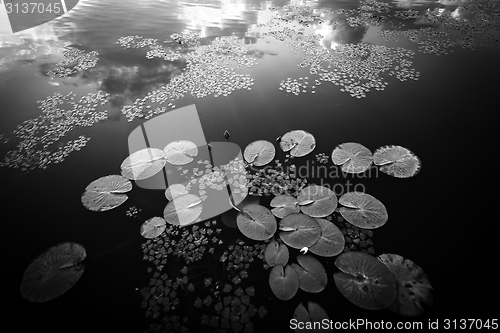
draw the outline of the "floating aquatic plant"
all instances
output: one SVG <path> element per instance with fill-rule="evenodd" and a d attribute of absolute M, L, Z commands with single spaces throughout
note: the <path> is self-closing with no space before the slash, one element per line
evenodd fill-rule
<path fill-rule="evenodd" d="M 407 149 L 400 146 L 385 146 L 376 150 L 373 156 L 374 164 L 380 166 L 380 171 L 381 171 L 391 176 L 399 178 L 407 178 L 415 176 L 420 169 L 421 165 L 420 161 L 417 156 Z"/>
<path fill-rule="evenodd" d="M 277 222 L 270 210 L 263 206 L 252 204 L 244 207 L 237 217 L 237 225 L 242 234 L 253 240 L 265 240 L 271 238 L 277 230 Z"/>
<path fill-rule="evenodd" d="M 339 254 L 344 250 L 345 242 L 344 236 L 340 230 L 336 225 L 331 222 L 327 220 L 318 218 L 317 221 L 321 228 L 321 235 L 317 242 L 312 245 L 308 250 L 315 254 L 326 257 L 331 257 L 335 256 Z"/>
<path fill-rule="evenodd" d="M 86 252 L 83 246 L 76 243 L 69 242 L 56 245 L 50 248 L 33 261 L 24 272 L 23 279 L 20 287 L 21 295 L 26 299 L 32 302 L 46 302 L 60 296 L 70 289 L 80 278 L 85 270 L 81 263 L 86 257 Z"/>
<path fill-rule="evenodd" d="M 315 218 L 324 217 L 332 214 L 335 210 L 337 206 L 337 197 L 333 191 L 323 186 L 311 185 L 301 190 L 297 198 L 301 206 L 301 210 L 303 213 Z"/>
<path fill-rule="evenodd" d="M 307 292 L 314 293 L 319 293 L 326 287 L 328 280 L 326 272 L 322 264 L 316 259 L 312 256 L 308 255 L 301 255 L 297 257 L 298 264 L 292 263 L 291 265 L 297 273 L 299 280 L 299 288 Z"/>
<path fill-rule="evenodd" d="M 276 152 L 274 145 L 270 142 L 265 140 L 258 140 L 251 143 L 245 148 L 244 153 L 244 157 L 247 162 L 251 163 L 255 166 L 262 166 L 267 164 L 273 160 Z"/>
<path fill-rule="evenodd" d="M 140 233 L 143 237 L 148 238 L 154 238 L 158 236 L 164 232 L 166 228 L 166 223 L 164 219 L 160 217 L 154 217 L 145 221 L 141 226 Z"/>
<path fill-rule="evenodd" d="M 171 201 L 177 197 L 183 195 L 188 194 L 189 192 L 186 186 L 182 184 L 171 184 L 167 189 L 165 192 L 165 197 L 166 195 L 167 200 Z"/>
<path fill-rule="evenodd" d="M 397 296 L 395 302 L 388 308 L 392 311 L 400 315 L 407 316 L 418 316 L 424 311 L 423 304 L 432 305 L 433 301 L 433 297 L 431 293 L 432 287 L 427 276 L 421 268 L 412 261 L 396 254 L 382 254 L 378 256 L 378 260 L 384 264 L 394 275 L 397 285 Z"/>
<path fill-rule="evenodd" d="M 271 207 L 275 207 L 271 211 L 275 216 L 279 218 L 283 218 L 291 214 L 300 212 L 301 207 L 297 204 L 299 203 L 298 199 L 290 195 L 280 195 L 273 198 L 270 204 Z"/>
<path fill-rule="evenodd" d="M 279 264 L 274 266 L 271 270 L 269 277 L 269 284 L 273 293 L 278 299 L 283 300 L 288 300 L 292 298 L 297 293 L 299 286 L 299 278 L 295 270 L 289 265 L 284 266 Z"/>
<path fill-rule="evenodd" d="M 187 140 L 180 140 L 169 143 L 163 150 L 165 154 L 165 158 L 170 164 L 177 165 L 184 165 L 189 163 L 193 161 L 194 157 L 198 155 L 198 149 L 195 143 Z"/>
<path fill-rule="evenodd" d="M 365 172 L 371 165 L 373 158 L 372 154 L 369 149 L 359 144 L 350 142 L 341 144 L 334 149 L 332 153 L 332 160 L 335 165 L 342 165 L 342 171 L 347 173 L 351 173 L 356 174 Z"/>
<path fill-rule="evenodd" d="M 164 210 L 164 218 L 168 223 L 176 225 L 185 226 L 195 222 L 200 215 L 202 211 L 202 200 L 198 196 L 191 194 L 185 194 L 177 197 L 168 203 Z"/>
<path fill-rule="evenodd" d="M 285 133 L 281 138 L 280 145 L 281 149 L 285 152 L 290 152 L 290 155 L 296 157 L 301 157 L 306 155 L 313 151 L 316 146 L 316 142 L 313 135 L 303 130 L 295 130 Z"/>
<path fill-rule="evenodd" d="M 318 222 L 312 217 L 299 213 L 295 213 L 287 216 L 279 222 L 279 227 L 282 232 L 278 235 L 284 243 L 293 248 L 300 249 L 311 246 L 317 242 L 321 236 L 321 228 Z"/>
<path fill-rule="evenodd" d="M 387 222 L 388 218 L 387 210 L 381 202 L 372 196 L 368 194 L 360 192 L 349 192 L 340 197 L 339 202 L 342 206 L 339 211 L 343 218 L 352 224 L 358 227 L 368 229 L 373 229 L 381 227 Z"/>
<path fill-rule="evenodd" d="M 366 253 L 351 251 L 353 252 L 344 253 L 337 257 L 335 264 L 342 272 L 334 273 L 334 280 L 337 287 L 343 296 L 356 305 L 362 308 L 370 310 L 380 310 L 388 307 L 393 303 L 396 298 L 396 281 L 393 275 L 388 268 L 374 257 Z"/>
<path fill-rule="evenodd" d="M 265 259 L 266 263 L 270 266 L 280 265 L 284 266 L 288 263 L 289 257 L 289 253 L 288 249 L 286 245 L 282 243 L 279 243 L 275 240 L 273 240 L 267 244 L 264 254 Z"/>
<path fill-rule="evenodd" d="M 111 175 L 102 177 L 92 182 L 86 187 L 85 191 L 82 195 L 81 200 L 84 207 L 92 211 L 103 212 L 115 208 L 124 203 L 129 197 L 124 193 L 129 192 L 132 188 L 132 184 L 130 181 L 119 175 Z"/>
<path fill-rule="evenodd" d="M 302 303 L 299 303 L 294 312 L 294 319 L 303 324 L 304 329 L 295 328 L 297 329 L 293 330 L 297 333 L 302 332 L 306 330 L 309 332 L 331 332 L 333 328 L 329 327 L 326 328 L 322 326 L 321 329 L 317 328 L 317 323 L 330 322 L 329 316 L 323 308 L 318 304 L 309 300 L 307 310 Z"/>
<path fill-rule="evenodd" d="M 153 148 L 145 148 L 133 153 L 123 161 L 120 167 L 122 176 L 131 180 L 143 180 L 152 177 L 163 169 L 166 164 L 165 155 L 161 149 Z"/>

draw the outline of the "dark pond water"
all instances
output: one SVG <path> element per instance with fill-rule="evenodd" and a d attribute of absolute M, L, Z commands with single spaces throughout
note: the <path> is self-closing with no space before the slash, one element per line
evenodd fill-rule
<path fill-rule="evenodd" d="M 337 145 L 346 142 L 358 142 L 373 151 L 384 145 L 400 145 L 413 151 L 422 161 L 422 170 L 413 178 L 397 179 L 382 173 L 374 173 L 368 178 L 320 179 L 311 175 L 309 181 L 343 184 L 336 190 L 347 193 L 346 181 L 356 184 L 385 204 L 390 220 L 374 236 L 376 254 L 396 253 L 412 260 L 424 269 L 433 286 L 434 305 L 415 321 L 469 318 L 493 318 L 498 293 L 492 270 L 495 238 L 490 228 L 496 217 L 482 212 L 490 192 L 482 190 L 493 185 L 494 132 L 490 130 L 498 94 L 499 58 L 498 31 L 491 30 L 488 38 L 481 37 L 476 48 L 450 47 L 454 52 L 440 55 L 419 50 L 403 33 L 427 27 L 436 32 L 450 31 L 451 36 L 459 38 L 459 33 L 439 24 L 428 24 L 417 19 L 390 18 L 386 23 L 351 26 L 344 21 L 334 26 L 332 22 L 343 19 L 339 14 L 324 25 L 307 28 L 325 35 L 321 42 L 324 47 L 361 43 L 414 50 L 411 67 L 420 73 L 418 80 L 399 81 L 395 76 L 384 76 L 388 84 L 383 91 L 371 91 L 363 98 L 354 98 L 340 91 L 341 87 L 325 82 L 313 94 L 309 92 L 294 96 L 278 89 L 282 80 L 309 76 L 310 81 L 319 77 L 297 66 L 303 58 L 272 37 L 263 37 L 258 26 L 268 20 L 271 6 L 285 6 L 289 1 L 173 1 L 148 0 L 140 1 L 82 0 L 72 12 L 57 20 L 14 35 L 0 34 L 0 131 L 8 141 L 0 147 L 1 158 L 18 143 L 11 133 L 20 124 L 41 114 L 37 102 L 56 92 L 66 94 L 73 91 L 78 97 L 101 90 L 109 94 L 110 101 L 97 111 L 108 110 L 108 118 L 90 127 L 75 127 L 61 142 L 84 136 L 92 138 L 81 151 L 71 153 L 63 163 L 25 173 L 18 169 L 5 167 L 0 169 L 3 186 L 2 279 L 7 321 L 12 320 L 16 331 L 47 330 L 51 331 L 142 332 L 148 327 L 138 290 L 148 284 L 147 262 L 143 260 L 139 228 L 146 218 L 162 214 L 165 203 L 163 191 L 149 191 L 134 187 L 126 203 L 110 212 L 94 213 L 83 208 L 80 198 L 86 186 L 98 177 L 120 173 L 120 164 L 128 155 L 128 134 L 144 120 L 127 121 L 121 109 L 164 85 L 184 70 L 185 62 L 145 58 L 148 48 L 126 49 L 116 44 L 120 37 L 137 35 L 162 41 L 174 33 L 199 32 L 205 45 L 220 36 L 236 36 L 253 49 L 257 64 L 241 71 L 255 80 L 251 90 L 239 90 L 228 96 L 195 98 L 189 95 L 174 102 L 176 108 L 196 104 L 207 141 L 222 141 L 225 128 L 231 133 L 230 141 L 244 147 L 258 138 L 270 141 L 291 130 L 302 129 L 315 135 L 317 147 L 308 157 L 309 164 L 320 151 L 329 156 Z M 63 296 L 44 304 L 29 303 L 20 296 L 19 288 L 25 268 L 45 249 L 68 240 L 84 245 L 88 255 L 87 268 L 80 281 Z M 324 307 L 333 321 L 363 318 L 373 320 L 406 320 L 387 311 L 369 311 L 356 308 L 336 291 L 331 273 L 337 271 L 331 260 L 327 267 L 329 278 L 328 290 L 316 295 L 301 293 L 288 303 L 276 300 L 267 286 L 267 273 L 253 278 L 259 299 L 268 308 L 269 314 L 255 323 L 257 330 L 274 325 L 284 332 L 299 301 L 314 300 Z M 46 75 L 63 57 L 61 51 L 69 44 L 85 52 L 98 51 L 99 59 L 96 66 L 68 78 L 52 78 Z M 388 1 L 393 12 L 439 10 L 441 14 L 462 19 L 456 7 L 468 5 L 468 1 L 400 1 Z M 358 8 L 358 1 L 292 1 L 291 4 L 331 10 Z M 228 244 L 245 237 L 221 225 Z M 381 37 L 380 31 L 400 32 L 398 41 L 388 41 Z M 127 217 L 125 213 L 131 205 L 142 209 L 139 219 Z M 278 149 L 277 158 L 283 160 L 285 154 Z M 306 158 L 296 160 L 296 164 L 305 164 Z"/>

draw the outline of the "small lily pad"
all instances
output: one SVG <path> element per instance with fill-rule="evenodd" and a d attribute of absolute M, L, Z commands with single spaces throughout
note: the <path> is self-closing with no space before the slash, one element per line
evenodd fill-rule
<path fill-rule="evenodd" d="M 281 137 L 280 144 L 281 149 L 285 152 L 290 152 L 290 155 L 296 157 L 301 157 L 306 155 L 312 152 L 316 145 L 315 139 L 313 135 L 303 130 L 295 130 L 286 133 Z"/>
<path fill-rule="evenodd" d="M 317 255 L 327 257 L 331 257 L 335 256 L 339 254 L 343 251 L 345 244 L 345 240 L 343 235 L 339 228 L 333 223 L 325 219 L 315 219 L 319 224 L 321 228 L 321 235 L 317 242 L 309 248 L 309 251 Z"/>
<path fill-rule="evenodd" d="M 168 203 L 164 210 L 164 217 L 165 221 L 171 224 L 183 226 L 188 225 L 194 222 L 200 215 L 202 211 L 202 200 L 198 196 L 191 194 L 187 194 L 175 198 L 174 200 Z"/>
<path fill-rule="evenodd" d="M 335 211 L 338 202 L 335 193 L 331 190 L 323 186 L 315 185 L 311 185 L 301 190 L 297 198 L 297 199 L 301 204 L 301 210 L 303 213 L 315 218 L 324 217 L 330 215 Z"/>
<path fill-rule="evenodd" d="M 187 140 L 178 140 L 168 144 L 163 150 L 165 157 L 166 161 L 174 165 L 184 165 L 189 163 L 193 161 L 194 157 L 198 155 L 198 149 L 195 143 Z"/>
<path fill-rule="evenodd" d="M 166 221 L 161 217 L 154 217 L 145 221 L 141 226 L 140 231 L 141 235 L 145 238 L 151 239 L 157 237 L 165 231 L 166 227 Z"/>
<path fill-rule="evenodd" d="M 321 228 L 318 222 L 311 217 L 301 213 L 296 213 L 294 214 L 290 214 L 280 221 L 279 227 L 282 231 L 279 235 L 283 242 L 292 248 L 301 249 L 304 247 L 309 247 L 316 243 L 321 236 Z"/>
<path fill-rule="evenodd" d="M 380 171 L 394 177 L 401 178 L 407 178 L 415 176 L 419 172 L 421 165 L 419 158 L 409 150 L 403 147 L 394 145 L 392 146 L 388 146 L 382 147 L 376 150 L 373 156 L 374 164 L 380 166 Z"/>
<path fill-rule="evenodd" d="M 294 312 L 294 319 L 298 322 L 303 323 L 304 329 L 297 328 L 293 330 L 297 333 L 302 332 L 308 332 L 321 333 L 332 332 L 332 328 L 330 326 L 326 327 L 322 325 L 319 329 L 316 323 L 330 322 L 329 317 L 324 309 L 318 304 L 314 302 L 308 301 L 308 309 L 301 303 L 297 306 Z"/>
<path fill-rule="evenodd" d="M 372 256 L 363 252 L 351 251 L 340 255 L 336 260 L 335 264 L 342 272 L 334 274 L 335 283 L 341 294 L 354 304 L 362 308 L 370 310 L 380 310 L 388 307 L 393 303 L 396 298 L 396 281 L 394 276 L 388 268 L 378 260 Z"/>
<path fill-rule="evenodd" d="M 185 185 L 181 184 L 173 184 L 169 186 L 165 192 L 165 195 L 168 200 L 171 201 L 177 197 L 183 195 L 187 194 L 189 193 Z"/>
<path fill-rule="evenodd" d="M 128 198 L 128 196 L 122 193 L 129 192 L 132 188 L 132 183 L 121 175 L 111 175 L 102 177 L 92 182 L 86 187 L 85 191 L 82 195 L 81 200 L 84 207 L 92 211 L 103 212 L 115 208 L 124 203 Z"/>
<path fill-rule="evenodd" d="M 341 207 L 339 211 L 343 218 L 352 224 L 360 228 L 367 229 L 374 229 L 382 226 L 388 221 L 388 215 L 386 207 L 378 200 L 372 196 L 368 194 L 360 192 L 350 192 L 340 196 L 339 203 L 346 207 Z"/>
<path fill-rule="evenodd" d="M 264 140 L 259 140 L 251 143 L 245 148 L 244 152 L 244 156 L 245 160 L 249 163 L 253 163 L 253 165 L 258 166 L 262 166 L 267 164 L 274 159 L 276 150 L 274 146 L 271 142 Z"/>
<path fill-rule="evenodd" d="M 288 195 L 280 195 L 273 198 L 270 204 L 271 207 L 275 207 L 271 211 L 275 216 L 279 218 L 283 218 L 290 214 L 300 212 L 300 208 L 298 205 L 298 201 L 295 197 Z"/>
<path fill-rule="evenodd" d="M 265 262 L 270 266 L 274 266 L 280 264 L 284 266 L 288 263 L 289 257 L 289 252 L 287 246 L 284 244 L 279 244 L 276 240 L 272 240 L 272 241 L 268 243 L 264 252 Z"/>
<path fill-rule="evenodd" d="M 301 255 L 297 257 L 297 261 L 299 262 L 300 266 L 292 262 L 292 266 L 295 270 L 299 278 L 299 288 L 307 292 L 313 293 L 317 293 L 322 291 L 326 287 L 328 280 L 326 272 L 322 264 L 318 260 L 313 257 L 309 255 Z"/>
<path fill-rule="evenodd" d="M 427 276 L 422 269 L 412 261 L 396 254 L 382 254 L 377 258 L 394 274 L 397 284 L 397 297 L 395 301 L 388 309 L 400 315 L 407 316 L 418 316 L 424 311 L 423 302 L 429 306 L 433 304 L 433 297 L 431 293 L 432 287 Z"/>
<path fill-rule="evenodd" d="M 244 207 L 237 217 L 237 226 L 242 233 L 249 238 L 255 240 L 265 240 L 271 238 L 277 230 L 277 222 L 270 210 L 263 206 L 254 204 L 251 204 Z"/>
<path fill-rule="evenodd" d="M 153 148 L 145 148 L 133 153 L 124 160 L 121 165 L 121 173 L 123 177 L 132 180 L 143 180 L 153 176 L 163 169 L 166 164 L 165 154 L 161 149 Z"/>
<path fill-rule="evenodd" d="M 284 267 L 281 265 L 275 265 L 271 270 L 269 277 L 269 284 L 273 292 L 278 299 L 283 300 L 288 300 L 292 298 L 297 293 L 299 286 L 299 279 L 297 273 L 289 264 Z"/>
<path fill-rule="evenodd" d="M 356 174 L 364 172 L 372 165 L 373 157 L 371 151 L 367 148 L 361 145 L 361 144 L 349 142 L 350 143 L 344 143 L 336 147 L 332 153 L 332 160 L 335 165 L 342 165 L 342 171 L 349 173 Z"/>
<path fill-rule="evenodd" d="M 83 246 L 76 243 L 69 242 L 56 245 L 50 248 L 33 261 L 24 272 L 23 279 L 20 287 L 21 295 L 27 300 L 34 302 L 46 302 L 60 296 L 70 289 L 80 278 L 85 270 L 81 263 L 86 257 L 86 252 Z"/>

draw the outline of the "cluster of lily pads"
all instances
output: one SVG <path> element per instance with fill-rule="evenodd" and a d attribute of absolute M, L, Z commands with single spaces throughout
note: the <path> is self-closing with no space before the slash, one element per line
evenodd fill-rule
<path fill-rule="evenodd" d="M 20 169 L 27 172 L 36 169 L 46 169 L 50 164 L 62 162 L 71 152 L 80 150 L 91 139 L 83 134 L 77 139 L 64 142 L 58 142 L 77 126 L 88 127 L 100 121 L 107 119 L 107 111 L 96 111 L 97 107 L 108 102 L 109 93 L 100 91 L 96 93 L 88 93 L 75 102 L 76 93 L 71 92 L 65 95 L 57 92 L 43 100 L 37 101 L 43 114 L 35 118 L 26 120 L 13 131 L 14 140 L 17 144 L 16 148 L 8 151 L 2 161 L 0 161 L 0 166 Z M 69 104 L 70 108 L 63 108 L 59 106 Z"/>
<path fill-rule="evenodd" d="M 63 78 L 71 76 L 79 72 L 95 67 L 99 59 L 99 53 L 95 51 L 86 52 L 75 48 L 71 48 L 71 49 L 63 51 L 63 53 L 65 60 L 58 62 L 54 68 L 47 72 L 47 76 L 54 77 Z"/>

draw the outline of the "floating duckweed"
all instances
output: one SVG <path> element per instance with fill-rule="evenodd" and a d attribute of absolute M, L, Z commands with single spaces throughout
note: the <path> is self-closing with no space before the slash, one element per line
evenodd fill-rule
<path fill-rule="evenodd" d="M 78 49 L 63 50 L 63 54 L 66 59 L 56 64 L 55 68 L 47 72 L 47 76 L 54 77 L 64 78 L 75 74 L 79 72 L 96 66 L 96 64 L 99 59 L 99 53 L 96 51 L 91 51 L 88 53 Z"/>

